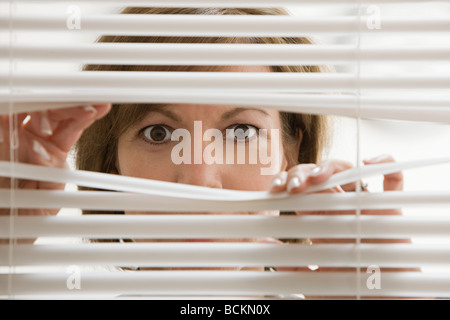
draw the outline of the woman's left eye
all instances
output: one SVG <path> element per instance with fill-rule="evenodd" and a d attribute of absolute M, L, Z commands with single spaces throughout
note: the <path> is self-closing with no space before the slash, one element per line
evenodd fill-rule
<path fill-rule="evenodd" d="M 162 144 L 171 141 L 171 132 L 166 126 L 162 125 L 153 125 L 143 129 L 142 132 L 144 139 L 148 142 L 154 144 Z"/>
<path fill-rule="evenodd" d="M 227 139 L 231 139 L 239 142 L 243 142 L 248 141 L 254 138 L 258 135 L 258 128 L 252 125 L 246 124 L 236 124 L 226 129 L 226 137 Z"/>

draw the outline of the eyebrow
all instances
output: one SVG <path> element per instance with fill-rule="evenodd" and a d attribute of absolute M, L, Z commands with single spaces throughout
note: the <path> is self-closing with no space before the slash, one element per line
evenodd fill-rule
<path fill-rule="evenodd" d="M 182 121 L 181 117 L 180 117 L 173 112 L 169 110 L 163 109 L 169 105 L 160 105 L 158 106 L 154 106 L 149 110 L 147 114 L 154 113 L 159 113 L 177 122 L 181 122 Z"/>
<path fill-rule="evenodd" d="M 261 113 L 266 116 L 270 116 L 267 111 L 261 109 L 253 108 L 236 108 L 234 109 L 226 112 L 222 114 L 221 119 L 221 121 L 229 120 L 230 119 L 245 111 L 256 111 Z M 166 105 L 161 105 L 151 108 L 148 113 L 159 113 L 177 122 L 181 122 L 183 120 L 178 115 L 173 112 L 169 110 L 165 109 L 165 107 L 169 106 L 168 104 Z"/>
<path fill-rule="evenodd" d="M 227 120 L 243 112 L 248 111 L 256 111 L 261 113 L 265 115 L 266 116 L 270 116 L 267 111 L 261 109 L 251 108 L 236 108 L 234 109 L 224 113 L 221 117 L 221 119 L 222 121 Z"/>

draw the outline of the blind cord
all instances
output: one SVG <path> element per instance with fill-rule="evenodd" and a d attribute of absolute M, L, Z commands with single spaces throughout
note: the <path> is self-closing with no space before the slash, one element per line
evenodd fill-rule
<path fill-rule="evenodd" d="M 357 168 L 360 168 L 361 152 L 361 97 L 361 88 L 360 84 L 361 80 L 361 34 L 362 32 L 361 27 L 362 21 L 361 8 L 362 10 L 361 0 L 357 0 L 357 22 L 358 26 L 357 39 L 356 62 L 356 76 L 357 80 L 356 97 L 357 118 L 356 116 L 356 142 L 357 146 L 356 163 Z M 361 301 L 361 254 L 360 250 L 361 246 L 361 223 L 360 219 L 361 211 L 358 197 L 356 208 L 357 223 L 356 224 L 356 244 L 357 248 L 356 253 L 357 258 L 356 279 L 356 299 Z M 361 183 L 356 183 L 356 192 L 359 196 L 361 192 Z"/>
<path fill-rule="evenodd" d="M 14 164 L 16 158 L 18 141 L 16 133 L 17 133 L 17 118 L 14 114 L 13 103 L 13 72 L 14 64 L 13 41 L 13 22 L 14 0 L 10 0 L 9 5 L 9 81 L 8 79 L 10 101 L 9 99 L 9 131 L 10 153 L 11 174 L 10 183 L 10 201 L 11 205 L 10 210 L 9 237 L 8 263 L 9 267 L 8 278 L 8 298 L 13 299 L 13 291 L 12 276 L 15 272 L 14 265 L 14 251 L 15 241 L 13 236 L 14 232 L 14 221 L 17 211 L 14 206 L 15 200 L 15 195 L 14 191 L 16 186 L 16 180 L 13 176 L 15 171 Z"/>

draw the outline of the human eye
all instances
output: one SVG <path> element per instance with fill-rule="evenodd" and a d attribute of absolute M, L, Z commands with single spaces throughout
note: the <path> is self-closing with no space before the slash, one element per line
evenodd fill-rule
<path fill-rule="evenodd" d="M 244 142 L 252 140 L 258 136 L 258 131 L 259 129 L 255 126 L 248 124 L 236 124 L 231 126 L 226 129 L 226 138 L 229 139 L 233 140 L 237 142 Z"/>
<path fill-rule="evenodd" d="M 163 125 L 154 125 L 143 128 L 140 132 L 140 134 L 144 140 L 145 141 L 151 144 L 160 145 L 160 144 L 164 144 L 170 141 L 171 141 L 171 137 L 172 133 L 170 129 L 167 126 Z"/>

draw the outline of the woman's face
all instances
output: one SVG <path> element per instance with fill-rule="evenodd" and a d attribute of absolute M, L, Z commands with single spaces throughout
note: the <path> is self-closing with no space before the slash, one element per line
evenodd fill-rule
<path fill-rule="evenodd" d="M 119 139 L 118 146 L 117 169 L 121 175 L 214 188 L 253 191 L 263 191 L 268 189 L 274 175 L 286 169 L 287 165 L 284 155 L 279 112 L 272 110 L 245 108 L 239 108 L 234 106 L 173 104 L 152 107 L 146 115 L 126 131 Z M 247 68 L 229 68 L 230 71 L 268 72 L 264 67 L 249 67 Z M 259 212 L 259 214 L 278 214 L 278 212 Z"/>

